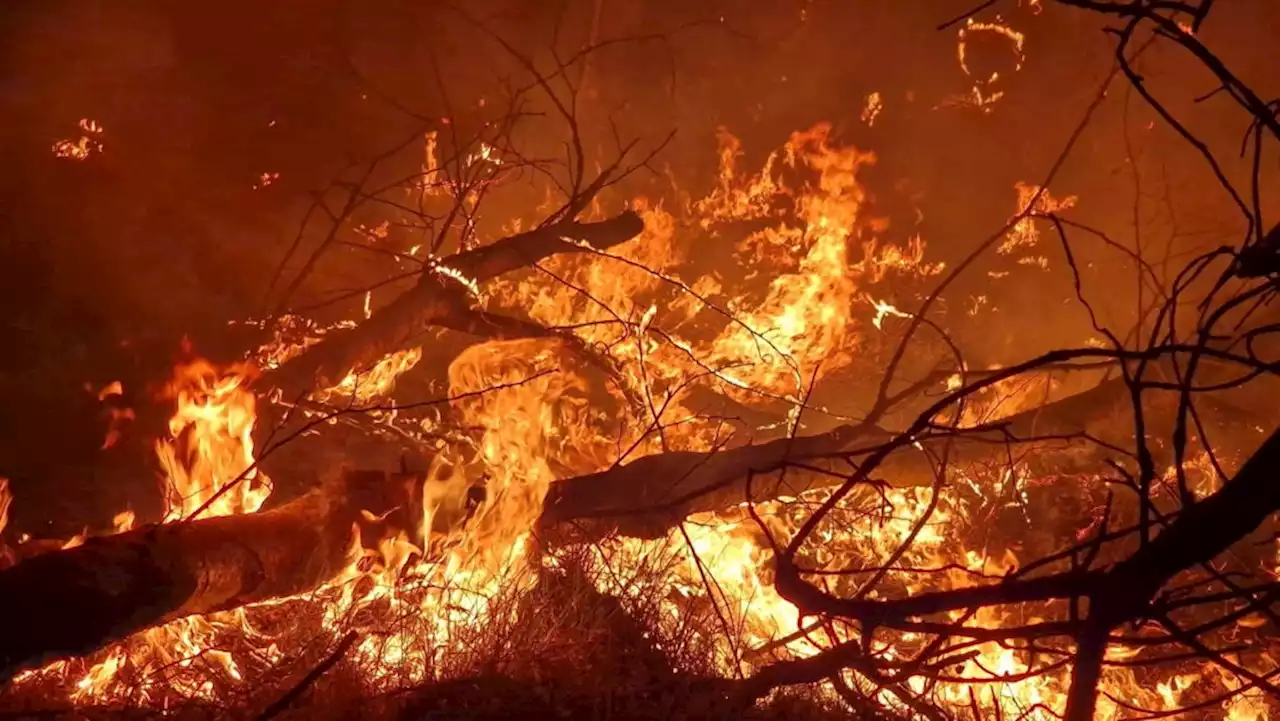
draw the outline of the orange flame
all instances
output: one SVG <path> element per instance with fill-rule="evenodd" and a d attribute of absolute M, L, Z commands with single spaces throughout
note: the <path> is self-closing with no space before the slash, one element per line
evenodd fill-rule
<path fill-rule="evenodd" d="M 252 430 L 256 419 L 255 398 L 246 386 L 255 371 L 242 363 L 222 370 L 202 359 L 177 367 L 174 379 L 165 387 L 164 394 L 176 402 L 176 412 L 169 422 L 170 437 L 157 442 L 156 453 L 164 470 L 165 522 L 183 519 L 199 511 L 208 517 L 256 512 L 271 493 L 271 481 L 256 468 Z"/>
<path fill-rule="evenodd" d="M 102 151 L 103 147 L 100 139 L 104 131 L 101 125 L 97 121 L 86 118 L 82 118 L 77 125 L 83 133 L 78 139 L 65 139 L 55 142 L 52 147 L 52 151 L 55 157 L 78 161 L 87 160 L 93 153 Z"/>

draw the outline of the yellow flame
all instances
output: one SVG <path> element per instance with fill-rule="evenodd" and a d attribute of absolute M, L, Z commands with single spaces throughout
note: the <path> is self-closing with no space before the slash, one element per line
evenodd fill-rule
<path fill-rule="evenodd" d="M 254 372 L 250 366 L 239 363 L 223 370 L 202 359 L 178 367 L 174 379 L 165 387 L 165 395 L 176 402 L 176 412 L 169 422 L 169 437 L 158 442 L 156 451 L 165 475 L 166 522 L 182 519 L 200 510 L 206 517 L 256 512 L 272 491 L 270 480 L 256 468 L 252 431 L 256 418 L 255 397 L 246 387 Z"/>
<path fill-rule="evenodd" d="M 103 147 L 101 140 L 104 129 L 97 121 L 83 118 L 78 122 L 78 126 L 83 133 L 79 138 L 59 140 L 53 144 L 52 151 L 55 157 L 78 161 L 86 160 L 93 153 L 102 151 Z"/>
<path fill-rule="evenodd" d="M 997 250 L 1000 254 L 1009 254 L 1033 247 L 1039 242 L 1039 232 L 1036 226 L 1036 216 L 1052 214 L 1075 207 L 1078 199 L 1075 195 L 1057 199 L 1047 190 L 1035 185 L 1019 182 L 1014 184 L 1017 195 L 1017 209 L 1012 217 L 1015 221 Z"/>

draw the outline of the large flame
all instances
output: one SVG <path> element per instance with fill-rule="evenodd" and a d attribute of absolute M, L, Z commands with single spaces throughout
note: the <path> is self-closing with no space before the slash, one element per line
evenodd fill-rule
<path fill-rule="evenodd" d="M 800 193 L 795 197 L 797 226 L 782 225 L 748 236 L 744 243 L 755 248 L 757 256 L 774 251 L 794 259 L 794 272 L 780 274 L 771 280 L 764 301 L 749 310 L 736 303 L 729 307 L 743 322 L 732 324 L 713 342 L 712 355 L 731 364 L 748 363 L 748 369 L 734 374 L 741 382 L 797 393 L 813 373 L 816 360 L 824 360 L 822 372 L 831 372 L 847 364 L 854 349 L 850 341 L 850 307 L 858 290 L 848 250 L 858 231 L 864 195 L 855 175 L 861 166 L 874 162 L 874 155 L 832 145 L 829 125 L 820 125 L 809 131 L 793 134 L 781 157 L 785 167 L 810 169 L 818 174 L 816 185 L 792 191 L 767 176 L 778 157 L 772 155 L 760 175 L 748 180 L 746 189 L 735 183 L 731 153 L 722 153 L 722 196 L 712 195 L 711 201 L 747 203 L 750 208 L 769 207 L 777 195 Z M 711 202 L 702 208 L 724 212 Z"/>
<path fill-rule="evenodd" d="M 222 370 L 203 359 L 178 366 L 174 379 L 166 386 L 165 395 L 176 402 L 176 412 L 169 422 L 170 436 L 157 442 L 157 456 L 165 472 L 164 485 L 166 507 L 165 522 L 187 518 L 198 512 L 209 517 L 256 512 L 271 493 L 271 482 L 257 469 L 252 434 L 256 418 L 255 397 L 246 387 L 254 372 L 250 366 L 241 363 Z"/>

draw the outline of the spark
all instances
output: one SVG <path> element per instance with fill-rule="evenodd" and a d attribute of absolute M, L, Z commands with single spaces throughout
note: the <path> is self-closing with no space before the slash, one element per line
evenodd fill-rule
<path fill-rule="evenodd" d="M 103 147 L 101 140 L 104 130 L 101 124 L 94 120 L 83 118 L 78 123 L 78 127 L 84 133 L 77 139 L 65 139 L 55 142 L 52 147 L 52 151 L 55 157 L 78 161 L 83 161 L 90 157 L 93 153 L 102 151 Z"/>
<path fill-rule="evenodd" d="M 891 304 L 883 301 L 878 301 L 869 299 L 876 313 L 872 321 L 873 326 L 878 329 L 882 329 L 882 324 L 885 318 L 889 316 L 908 318 L 912 317 L 911 314 L 900 310 Z"/>

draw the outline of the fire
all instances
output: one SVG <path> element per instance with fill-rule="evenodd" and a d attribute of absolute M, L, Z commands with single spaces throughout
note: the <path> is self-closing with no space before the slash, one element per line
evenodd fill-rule
<path fill-rule="evenodd" d="M 178 367 L 174 379 L 165 387 L 164 395 L 176 402 L 177 410 L 169 422 L 169 438 L 157 442 L 156 452 L 164 471 L 165 523 L 187 518 L 198 512 L 209 517 L 256 512 L 271 493 L 271 481 L 256 468 L 252 432 L 256 418 L 255 397 L 246 386 L 254 374 L 250 366 L 241 363 L 222 370 L 207 361 L 198 360 Z"/>
<path fill-rule="evenodd" d="M 10 551 L 3 541 L 3 533 L 8 523 L 9 511 L 13 501 L 13 496 L 9 486 L 9 479 L 0 476 L 0 569 L 9 565 L 13 562 Z"/>
<path fill-rule="evenodd" d="M 341 403 L 351 403 L 357 406 L 367 405 L 376 399 L 388 395 L 394 387 L 396 380 L 403 374 L 414 367 L 421 358 L 421 347 L 414 347 L 385 356 L 369 369 L 353 369 L 337 384 L 330 388 L 318 391 L 311 396 L 317 400 Z"/>
<path fill-rule="evenodd" d="M 736 180 L 733 162 L 736 147 L 722 138 L 721 196 L 712 195 L 704 206 L 711 214 L 729 212 L 736 217 L 752 217 L 780 196 L 794 196 L 794 191 L 773 180 L 771 173 L 776 162 L 788 168 L 814 171 L 818 175 L 816 187 L 801 188 L 795 203 L 798 226 L 783 225 L 746 237 L 739 249 L 752 251 L 757 260 L 779 252 L 795 259 L 793 272 L 779 274 L 770 283 L 764 300 L 751 308 L 740 302 L 729 303 L 728 310 L 742 321 L 728 325 L 713 343 L 711 354 L 726 364 L 747 366 L 731 374 L 741 382 L 779 392 L 797 394 L 813 372 L 818 358 L 823 360 L 822 372 L 830 373 L 851 361 L 849 307 L 856 296 L 857 278 L 850 268 L 849 241 L 860 226 L 859 212 L 865 197 L 856 177 L 859 168 L 874 162 L 874 155 L 851 148 L 835 148 L 831 143 L 831 126 L 823 124 L 792 136 L 780 155 L 771 155 L 759 175 L 745 180 L 746 187 Z"/>
<path fill-rule="evenodd" d="M 430 446 L 418 519 L 375 538 L 357 523 L 352 564 L 323 589 L 225 613 L 187 617 L 136 635 L 84 661 L 59 661 L 19 677 L 18 684 L 57 679 L 75 704 L 215 699 L 301 649 L 301 628 L 262 630 L 268 619 L 295 615 L 312 637 L 334 642 L 349 630 L 359 634 L 348 659 L 367 691 L 391 691 L 446 676 L 496 628 L 517 629 L 530 612 L 519 601 L 550 574 L 564 573 L 583 556 L 594 587 L 625 604 L 658 604 L 660 646 L 693 627 L 724 677 L 747 677 L 774 662 L 811 657 L 837 644 L 857 641 L 871 660 L 898 674 L 891 685 L 850 669 L 840 679 L 888 708 L 909 713 L 913 695 L 961 717 L 1051 719 L 1063 708 L 1070 675 L 1068 642 L 1034 648 L 989 639 L 1002 628 L 1063 621 L 1067 604 L 1009 604 L 945 618 L 965 632 L 938 639 L 952 660 L 945 668 L 914 669 L 911 659 L 935 639 L 924 622 L 877 628 L 805 617 L 773 587 L 775 554 L 834 491 L 818 488 L 759 504 L 691 515 L 660 539 L 611 538 L 584 546 L 551 547 L 534 532 L 554 482 L 662 451 L 705 451 L 724 441 L 725 423 L 690 411 L 689 389 L 709 389 L 739 401 L 783 400 L 795 414 L 812 382 L 854 369 L 863 350 L 895 329 L 885 319 L 914 317 L 897 293 L 877 285 L 892 278 L 904 286 L 942 273 L 918 236 L 901 245 L 887 243 L 858 175 L 876 156 L 838 141 L 828 123 L 794 133 L 752 173 L 743 171 L 744 148 L 727 130 L 720 131 L 718 181 L 708 195 L 677 208 L 634 197 L 629 204 L 644 220 L 644 233 L 614 248 L 552 258 L 525 274 L 488 282 L 483 286 L 431 258 L 428 271 L 452 276 L 469 289 L 477 306 L 497 313 L 519 308 L 548 331 L 542 337 L 481 341 L 459 353 L 448 368 L 449 412 L 458 435 Z M 826 592 L 869 599 L 966 588 L 1003 577 L 1021 567 L 1031 525 L 1062 520 L 1042 511 L 1068 485 L 1090 513 L 1102 504 L 1109 481 L 1101 477 L 1041 478 L 1020 458 L 1004 468 L 954 468 L 934 485 L 897 487 L 893 478 L 866 484 L 841 498 L 797 557 Z M 164 523 L 258 512 L 273 491 L 255 456 L 254 364 L 182 363 L 163 392 L 175 410 L 156 452 L 164 472 Z M 1142 647 L 1114 644 L 1109 651 L 1098 718 L 1126 719 L 1135 707 L 1160 712 L 1205 697 L 1199 676 L 1185 671 L 1141 679 L 1124 661 L 1139 656 Z M 1023 376 L 993 384 L 944 421 L 968 429 L 1004 419 L 1033 406 L 1056 386 L 1048 376 Z M 419 346 L 398 351 L 312 395 L 314 402 L 366 406 L 385 399 L 424 352 Z M 276 337 L 253 356 L 258 367 L 274 369 L 354 319 L 320 329 L 302 318 L 284 317 L 273 327 Z M 1032 216 L 1068 210 L 1076 201 L 1019 183 L 1017 217 L 999 253 L 1022 252 L 1039 242 Z M 1221 705 L 1225 718 L 1266 718 L 1261 696 L 1248 691 Z M 961 32 L 960 62 L 967 72 L 964 38 L 983 31 L 1008 38 L 1022 59 L 1023 36 L 1004 26 L 970 22 Z M 692 238 L 743 265 L 684 278 L 703 258 Z M 1196 494 L 1211 492 L 1212 465 L 1200 457 L 1183 466 L 1197 472 Z M 497 168 L 506 162 L 495 146 L 483 145 L 465 161 Z M 424 172 L 442 174 L 433 132 L 426 137 Z M 936 384 L 957 391 L 972 370 L 947 368 Z M 128 510 L 113 518 L 113 532 L 129 532 L 137 520 Z M 0 478 L 0 531 L 5 524 L 11 496 Z M 870 126 L 882 104 L 873 93 L 863 119 Z M 1207 683 L 1238 690 L 1242 681 L 1220 675 Z M 437 178 L 420 190 L 433 195 L 448 185 Z M 361 316 L 377 313 L 367 293 Z M 366 232 L 385 239 L 386 225 Z"/>
<path fill-rule="evenodd" d="M 256 467 L 252 432 L 256 419 L 255 398 L 247 386 L 255 373 L 249 365 L 237 363 L 223 369 L 203 359 L 178 365 L 171 381 L 163 388 L 162 397 L 175 403 L 175 411 L 168 424 L 169 435 L 156 443 L 156 455 L 165 474 L 162 486 L 166 508 L 161 523 L 180 523 L 195 516 L 220 516 L 256 512 L 271 493 L 271 482 Z M 213 670 L 226 679 L 241 680 L 239 666 L 229 653 L 214 647 L 217 634 L 231 628 L 253 636 L 241 610 L 216 615 L 187 617 L 142 632 L 105 650 L 93 663 L 71 678 L 70 700 L 79 703 L 148 699 L 151 695 L 176 693 L 185 698 L 215 700 L 218 687 L 212 678 L 190 679 L 165 669 L 188 669 L 205 673 Z M 67 678 L 77 668 L 66 661 L 56 661 L 41 669 L 24 672 L 14 679 L 17 684 Z M 135 513 L 127 509 L 113 516 L 113 533 L 124 533 L 135 527 Z M 8 498 L 5 487 L 0 484 L 0 512 L 8 509 Z M 119 384 L 112 384 L 102 391 L 103 398 L 120 393 Z M 66 541 L 64 549 L 83 544 L 84 535 Z"/>
<path fill-rule="evenodd" d="M 1013 223 L 1004 240 L 997 249 L 999 253 L 1008 255 L 1034 247 L 1038 242 L 1040 237 L 1035 218 L 1049 215 L 1073 208 L 1079 199 L 1075 196 L 1056 198 L 1046 189 L 1035 185 L 1019 182 L 1014 185 L 1018 197 L 1016 211 L 1012 219 Z"/>
<path fill-rule="evenodd" d="M 107 406 L 108 428 L 100 450 L 106 450 L 116 445 L 122 437 L 127 424 L 137 417 L 131 408 L 120 408 L 113 404 Z M 117 398 L 123 395 L 123 385 L 118 381 L 114 381 L 103 387 L 96 395 L 99 401 L 106 403 L 109 399 Z M 91 386 L 86 388 L 91 390 Z"/>
<path fill-rule="evenodd" d="M 545 372 L 557 362 L 557 349 L 543 341 L 513 341 L 478 345 L 460 355 L 450 367 L 450 389 L 466 422 L 480 430 L 471 456 L 442 453 L 434 459 L 423 486 L 423 517 L 420 522 L 426 546 L 420 548 L 403 535 L 382 541 L 374 558 L 373 583 L 363 595 L 354 595 L 355 584 L 342 584 L 342 598 L 327 610 L 332 624 L 360 609 L 380 607 L 386 619 L 408 615 L 423 621 L 363 640 L 353 652 L 361 665 L 373 669 L 369 681 L 375 685 L 432 679 L 451 653 L 462 653 L 479 628 L 511 611 L 500 606 L 501 596 L 529 586 L 536 571 L 530 533 L 554 476 L 546 460 L 574 440 L 569 434 L 580 424 L 580 407 L 567 398 L 582 386 L 572 375 Z M 547 404 L 547 397 L 564 398 L 559 409 Z"/>
<path fill-rule="evenodd" d="M 869 127 L 873 126 L 883 107 L 883 102 L 879 92 L 872 92 L 866 97 L 865 105 L 860 117 L 862 122 L 866 123 Z"/>
<path fill-rule="evenodd" d="M 875 308 L 876 314 L 872 321 L 873 326 L 881 330 L 884 319 L 889 316 L 904 318 L 912 317 L 909 313 L 900 310 L 891 304 L 883 301 L 878 301 L 872 300 L 870 304 Z"/>
<path fill-rule="evenodd" d="M 994 21 L 986 22 L 968 18 L 957 32 L 957 58 L 961 71 L 973 82 L 968 95 L 955 98 L 950 102 L 979 108 L 984 112 L 991 112 L 993 105 L 1004 96 L 1004 91 L 997 89 L 1001 78 L 998 70 L 992 70 L 984 74 L 973 69 L 970 57 L 969 43 L 976 37 L 982 36 L 1002 38 L 1008 41 L 1013 55 L 1013 72 L 1020 71 L 1025 63 L 1025 35 L 1014 29 L 997 17 Z M 1034 5 L 1033 11 L 1040 6 Z"/>
<path fill-rule="evenodd" d="M 523 539 L 540 515 L 543 501 L 555 476 L 547 462 L 577 445 L 573 432 L 584 425 L 582 416 L 588 412 L 583 396 L 575 396 L 584 389 L 580 379 L 569 373 L 547 373 L 524 385 L 513 385 L 555 365 L 557 348 L 548 348 L 545 342 L 528 340 L 484 344 L 470 348 L 455 359 L 449 370 L 451 396 L 469 396 L 456 404 L 468 424 L 480 429 L 475 460 L 484 475 L 484 497 L 468 524 L 465 541 L 468 553 L 486 553 L 498 548 L 504 554 Z M 440 498 L 440 503 L 457 502 L 459 493 L 447 487 L 451 497 Z M 433 509 L 428 505 L 424 525 L 429 528 Z M 489 393 L 485 389 L 511 385 Z M 558 403 L 547 403 L 549 398 L 558 398 Z M 434 492 L 429 483 L 426 492 Z"/>
<path fill-rule="evenodd" d="M 666 539 L 646 542 L 625 539 L 599 549 L 599 562 L 611 568 L 642 568 L 648 556 L 670 554 L 684 561 L 670 581 L 682 597 L 697 597 L 717 605 L 731 627 L 742 629 L 720 645 L 722 672 L 732 676 L 765 666 L 770 660 L 811 656 L 835 643 L 859 638 L 852 626 L 825 627 L 804 621 L 795 607 L 777 596 L 768 574 L 771 554 L 754 524 L 739 512 L 695 515 Z M 974 488 L 991 488 L 986 497 L 971 494 L 969 502 L 952 493 L 935 499 L 930 489 L 891 489 L 841 503 L 840 518 L 825 531 L 809 565 L 821 568 L 877 568 L 910 538 L 915 539 L 896 565 L 909 569 L 899 574 L 909 593 L 970 585 L 972 574 L 1003 575 L 1019 565 L 1012 549 L 979 551 L 965 542 L 1002 502 L 1000 487 L 977 481 Z M 996 718 L 1055 719 L 1064 702 L 1069 680 L 1069 666 L 1014 647 L 986 641 L 967 648 L 942 683 L 919 675 L 907 678 L 908 689 L 965 718 L 971 710 Z M 1129 706 L 1157 710 L 1179 708 L 1191 699 L 1183 697 L 1198 675 L 1175 675 L 1153 686 L 1142 684 L 1130 670 L 1119 667 L 1106 671 L 1098 719 L 1126 719 Z M 754 508 L 772 534 L 784 542 L 806 517 L 804 505 L 823 501 L 826 491 L 795 498 L 783 498 Z M 1046 621 L 1062 609 L 1045 608 L 1043 618 L 985 607 L 964 624 L 972 629 L 992 629 Z M 875 635 L 875 654 L 889 661 L 904 661 L 925 639 L 916 633 L 882 630 Z M 1235 696 L 1225 709 L 1229 718 L 1267 718 L 1267 711 L 1257 695 Z M 628 576 L 614 576 L 604 587 L 609 592 L 625 596 L 632 585 Z M 887 707 L 906 710 L 901 699 L 884 690 L 877 699 Z M 1131 658 L 1139 650 L 1116 647 L 1107 656 L 1117 662 Z M 668 616 L 673 626 L 679 622 L 680 606 L 672 601 Z M 706 633 L 723 635 L 723 629 L 711 624 Z M 856 687 L 867 683 L 846 672 Z M 1015 494 L 1012 505 L 1027 503 Z"/>
<path fill-rule="evenodd" d="M 105 129 L 96 121 L 83 117 L 78 123 L 78 127 L 82 131 L 82 135 L 76 139 L 66 139 L 60 140 L 53 144 L 52 151 L 55 157 L 78 161 L 87 160 L 93 153 L 102 151 L 103 147 L 101 139 Z"/>

